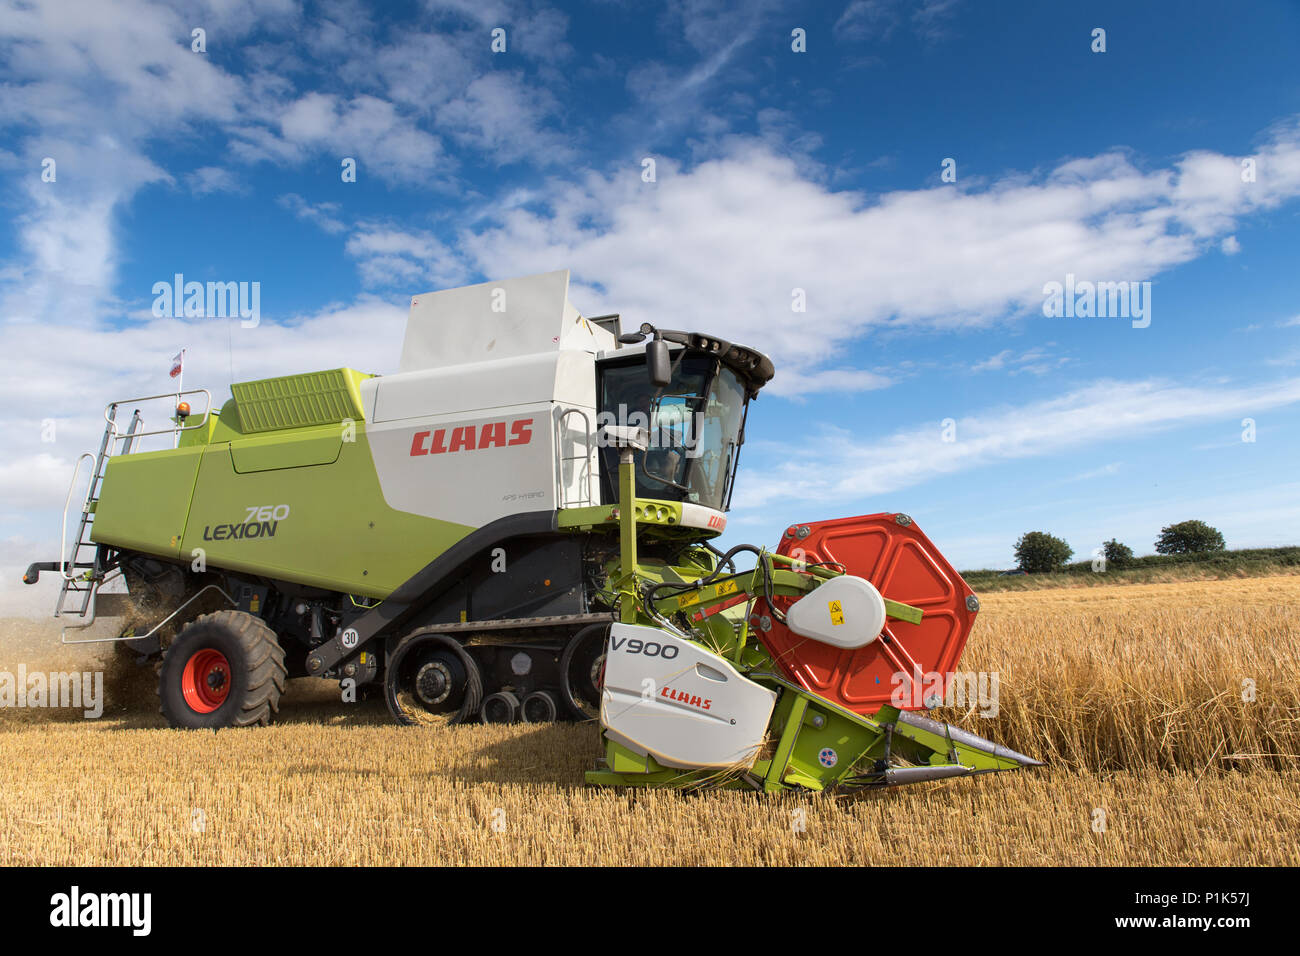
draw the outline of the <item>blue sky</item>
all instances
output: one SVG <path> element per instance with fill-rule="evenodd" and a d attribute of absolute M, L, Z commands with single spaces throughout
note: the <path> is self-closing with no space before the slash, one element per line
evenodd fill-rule
<path fill-rule="evenodd" d="M 1111 536 L 1147 553 L 1161 525 L 1196 516 L 1222 528 L 1231 547 L 1300 541 L 1300 300 L 1300 73 L 1295 69 L 1296 3 L 1259 2 L 1247 14 L 1209 1 L 1147 4 L 857 0 L 820 4 L 429 2 L 367 4 L 250 0 L 5 3 L 0 1 L 0 338 L 9 362 L 0 414 L 0 564 L 6 576 L 57 548 L 57 519 L 73 460 L 96 440 L 99 409 L 111 398 L 165 389 L 168 359 L 187 346 L 186 381 L 225 394 L 231 381 L 349 364 L 371 372 L 395 371 L 408 296 L 436 288 L 567 267 L 582 311 L 715 332 L 772 353 L 779 374 L 753 410 L 728 542 L 774 543 L 787 523 L 878 511 L 907 510 L 960 567 L 1009 566 L 1016 537 L 1035 528 L 1065 536 L 1081 559 Z M 151 287 L 180 271 L 189 279 L 261 283 L 261 324 L 153 317 Z M 1043 286 L 1071 275 L 1094 282 L 1151 282 L 1149 327 L 1121 318 L 1044 317 Z M 356 182 L 340 178 L 343 157 L 357 160 Z M 506 52 L 491 51 L 493 29 L 505 29 Z M 791 311 L 793 289 L 805 290 L 807 311 Z M 806 53 L 791 50 L 794 29 L 805 31 Z M 1105 52 L 1093 52 L 1093 29 L 1105 29 Z M 955 161 L 956 182 L 940 178 L 945 158 Z M 55 160 L 55 182 L 42 181 L 44 159 Z"/>

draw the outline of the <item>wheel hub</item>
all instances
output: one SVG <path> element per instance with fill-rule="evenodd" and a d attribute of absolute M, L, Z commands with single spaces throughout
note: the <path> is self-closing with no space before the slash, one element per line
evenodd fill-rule
<path fill-rule="evenodd" d="M 448 698 L 452 687 L 452 679 L 450 671 L 446 664 L 440 661 L 431 661 L 423 665 L 416 674 L 415 689 L 418 697 L 426 704 L 431 706 L 440 704 Z"/>
<path fill-rule="evenodd" d="M 223 653 L 213 648 L 204 648 L 197 651 L 187 660 L 181 676 L 182 696 L 189 707 L 197 713 L 211 713 L 223 705 L 229 695 L 231 670 L 230 662 Z"/>

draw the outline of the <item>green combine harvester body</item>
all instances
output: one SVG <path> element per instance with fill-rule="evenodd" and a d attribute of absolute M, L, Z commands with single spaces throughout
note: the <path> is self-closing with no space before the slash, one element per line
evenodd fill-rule
<path fill-rule="evenodd" d="M 109 404 L 102 448 L 92 463 L 78 530 L 60 561 L 32 564 L 25 581 L 51 570 L 62 578 L 56 614 L 93 622 L 102 584 L 123 577 L 133 611 L 117 641 L 136 654 L 161 657 L 162 712 L 175 727 L 244 726 L 272 721 L 288 676 L 337 679 L 345 702 L 375 689 L 399 723 L 599 720 L 606 756 L 587 780 L 603 785 L 826 790 L 895 784 L 1026 766 L 1036 761 L 918 713 L 934 702 L 905 693 L 931 675 L 949 682 L 979 607 L 974 595 L 908 516 L 893 513 L 790 526 L 775 551 L 741 545 L 723 554 L 709 543 L 724 531 L 749 405 L 775 372 L 762 353 L 706 334 L 653 328 L 623 334 L 618 316 L 584 317 L 568 302 L 568 272 L 556 272 L 414 297 L 398 374 L 378 377 L 346 368 L 237 383 L 222 407 L 191 412 L 188 398 L 210 397 L 204 389 Z M 118 411 L 158 398 L 174 404 L 169 427 L 146 432 L 139 409 L 120 427 Z M 143 439 L 161 433 L 174 447 L 143 450 Z"/>
<path fill-rule="evenodd" d="M 186 560 L 199 549 L 213 566 L 371 598 L 383 598 L 428 562 L 428 555 L 441 553 L 474 530 L 471 526 L 397 511 L 385 502 L 370 455 L 358 385 L 370 376 L 348 368 L 233 385 L 234 395 L 199 428 L 182 432 L 178 448 L 109 458 L 94 524 L 94 541 L 150 554 Z"/>

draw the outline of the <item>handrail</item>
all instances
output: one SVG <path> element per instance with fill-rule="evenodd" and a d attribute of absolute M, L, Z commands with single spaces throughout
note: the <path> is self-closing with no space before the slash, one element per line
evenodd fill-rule
<path fill-rule="evenodd" d="M 175 434 L 182 431 L 194 430 L 204 427 L 207 423 L 212 411 L 212 398 L 210 390 L 205 388 L 195 388 L 181 391 L 120 400 L 109 403 L 105 408 L 104 417 L 112 433 L 114 441 L 122 440 L 129 435 L 118 430 L 115 419 L 115 409 L 120 406 L 146 402 L 166 398 L 179 398 L 184 395 L 196 395 L 201 394 L 207 397 L 202 419 L 194 425 L 174 425 L 168 428 L 134 432 L 129 436 L 134 438 L 163 434 Z"/>
<path fill-rule="evenodd" d="M 143 640 L 151 636 L 173 619 L 208 590 L 216 590 L 233 605 L 238 606 L 238 602 L 217 584 L 210 584 L 202 588 L 144 635 L 122 635 L 110 638 L 95 638 L 84 640 L 68 641 L 64 633 L 61 633 L 61 643 L 70 645 L 75 644 L 103 643 L 132 640 Z M 79 628 L 87 625 L 69 625 L 75 628 Z M 64 626 L 65 633 L 68 626 Z"/>
<path fill-rule="evenodd" d="M 564 508 L 574 504 L 591 505 L 596 503 L 592 490 L 592 483 L 594 479 L 592 433 L 591 418 L 584 409 L 571 407 L 563 410 L 556 423 L 557 507 Z M 563 444 L 566 420 L 570 414 L 578 414 L 584 422 L 585 454 L 565 457 L 563 453 Z M 564 479 L 563 464 L 569 461 L 582 461 L 586 471 L 585 479 L 586 491 L 585 502 L 570 502 L 568 498 L 568 487 Z"/>
<path fill-rule="evenodd" d="M 62 524 L 60 559 L 60 573 L 64 579 L 69 581 L 73 580 L 74 575 L 68 573 L 67 548 L 67 517 L 73 492 L 76 486 L 81 463 L 85 460 L 95 461 L 95 456 L 90 453 L 82 453 L 74 466 L 74 472 L 65 501 Z M 92 469 L 91 481 L 94 482 L 94 474 Z M 76 550 L 74 547 L 73 560 L 75 561 Z"/>
<path fill-rule="evenodd" d="M 122 454 L 130 454 L 139 438 L 150 435 L 173 434 L 178 445 L 180 432 L 205 427 L 212 416 L 212 393 L 204 387 L 183 390 L 110 402 L 103 411 L 106 424 L 98 455 L 84 453 L 78 457 L 65 500 L 61 528 L 59 572 L 63 581 L 54 616 L 77 614 L 83 622 L 76 625 L 65 625 L 65 643 L 90 643 L 66 641 L 66 627 L 87 628 L 95 621 L 98 590 L 104 581 L 99 563 L 99 550 L 95 551 L 95 560 L 89 564 L 78 563 L 83 547 L 95 547 L 94 542 L 86 537 L 92 506 L 98 501 L 98 491 L 108 460 L 118 452 L 117 443 L 122 442 Z M 178 417 L 171 428 L 140 431 L 143 420 L 139 408 L 135 409 L 127 430 L 123 433 L 117 420 L 117 412 L 120 406 L 165 399 L 176 401 L 185 395 L 206 397 L 202 418 L 194 425 L 181 425 Z M 90 478 L 81 510 L 81 518 L 76 540 L 69 551 L 67 525 L 72 496 L 77 487 L 82 461 L 91 460 Z M 80 610 L 66 609 L 65 604 L 70 593 L 82 597 Z M 86 573 L 79 573 L 81 568 L 90 568 Z"/>

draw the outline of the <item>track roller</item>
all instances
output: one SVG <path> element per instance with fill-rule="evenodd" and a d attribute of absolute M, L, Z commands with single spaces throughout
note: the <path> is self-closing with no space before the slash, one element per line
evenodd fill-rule
<path fill-rule="evenodd" d="M 535 724 L 555 722 L 558 715 L 558 708 L 555 698 L 551 692 L 543 690 L 538 690 L 527 695 L 524 699 L 520 708 L 520 715 L 523 722 Z"/>
<path fill-rule="evenodd" d="M 481 721 L 486 724 L 504 724 L 513 723 L 518 719 L 520 708 L 520 702 L 514 694 L 508 691 L 500 691 L 487 696 L 483 701 L 481 711 Z"/>

